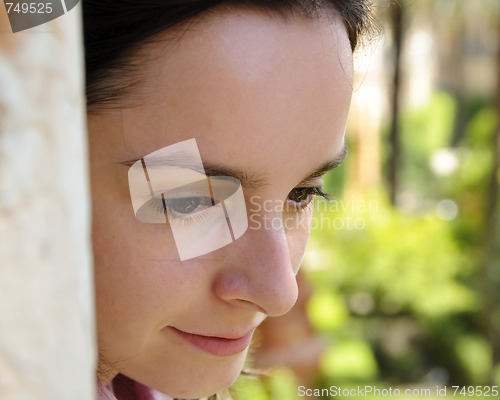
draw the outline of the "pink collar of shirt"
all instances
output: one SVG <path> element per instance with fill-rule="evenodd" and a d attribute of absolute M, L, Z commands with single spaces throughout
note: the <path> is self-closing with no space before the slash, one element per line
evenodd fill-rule
<path fill-rule="evenodd" d="M 120 382 L 125 382 L 128 387 L 130 387 L 130 391 L 126 392 L 130 400 L 174 400 L 168 396 L 154 390 L 148 387 L 123 376 L 118 375 Z M 116 400 L 114 393 L 113 385 L 117 383 L 112 382 L 106 386 L 97 380 L 97 400 Z"/>

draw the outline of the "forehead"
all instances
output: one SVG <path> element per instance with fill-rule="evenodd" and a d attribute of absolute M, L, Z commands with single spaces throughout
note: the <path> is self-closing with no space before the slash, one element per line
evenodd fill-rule
<path fill-rule="evenodd" d="M 114 147 L 117 159 L 138 158 L 158 149 L 191 138 L 196 138 L 202 155 L 209 155 L 221 163 L 227 163 L 236 168 L 266 169 L 277 163 L 287 162 L 301 152 L 314 152 L 319 164 L 332 158 L 341 149 L 352 86 L 352 59 L 349 41 L 341 20 L 337 18 L 319 19 L 294 18 L 287 21 L 275 19 L 254 10 L 217 10 L 173 36 L 169 33 L 158 37 L 155 43 L 144 48 L 137 56 L 142 59 L 141 81 L 134 92 L 139 100 L 136 106 L 121 110 L 120 120 L 122 144 Z M 297 169 L 308 169 L 302 162 L 295 162 Z"/>

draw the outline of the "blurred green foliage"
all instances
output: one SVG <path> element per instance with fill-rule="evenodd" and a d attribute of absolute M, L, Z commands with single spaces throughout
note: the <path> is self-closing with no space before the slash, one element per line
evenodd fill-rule
<path fill-rule="evenodd" d="M 482 326 L 481 314 L 484 298 L 481 288 L 482 270 L 482 241 L 485 221 L 483 212 L 487 194 L 485 188 L 491 172 L 491 137 L 499 119 L 494 109 L 486 104 L 471 111 L 464 136 L 453 145 L 454 115 L 456 109 L 454 97 L 445 93 L 437 93 L 427 105 L 419 109 L 404 111 L 401 117 L 402 163 L 400 175 L 403 198 L 398 209 L 389 204 L 383 191 L 358 199 L 344 197 L 341 201 L 344 205 L 350 201 L 357 206 L 335 207 L 333 213 L 321 212 L 320 219 L 364 220 L 363 229 L 319 229 L 313 232 L 306 262 L 311 267 L 307 275 L 317 291 L 311 300 L 309 314 L 314 326 L 331 339 L 333 345 L 342 338 L 355 338 L 369 346 L 375 356 L 376 368 L 365 367 L 367 371 L 379 370 L 380 383 L 429 382 L 480 385 L 491 381 L 492 371 L 491 348 Z M 432 157 L 443 149 L 456 158 L 456 167 L 442 174 L 432 168 Z M 323 370 L 325 388 L 336 382 L 355 382 L 360 380 L 359 372 L 346 376 L 333 378 L 328 370 Z M 438 212 L 441 203 L 456 206 L 455 215 Z M 368 372 L 363 381 L 370 381 L 374 376 Z M 370 363 L 371 357 L 365 354 L 365 362 Z M 328 184 L 335 188 L 337 178 Z M 322 320 L 332 315 L 330 323 Z"/>

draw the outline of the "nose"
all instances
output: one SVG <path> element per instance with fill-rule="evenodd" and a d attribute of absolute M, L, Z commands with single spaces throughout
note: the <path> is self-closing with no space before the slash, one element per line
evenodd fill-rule
<path fill-rule="evenodd" d="M 227 247 L 228 254 L 224 254 L 224 266 L 219 271 L 214 284 L 214 291 L 219 298 L 234 305 L 253 308 L 270 316 L 280 316 L 290 310 L 297 300 L 298 291 L 294 268 L 291 261 L 290 251 L 284 230 L 277 224 L 270 224 L 257 227 L 250 226 L 247 232 L 233 244 Z M 272 217 L 281 219 L 281 215 Z"/>

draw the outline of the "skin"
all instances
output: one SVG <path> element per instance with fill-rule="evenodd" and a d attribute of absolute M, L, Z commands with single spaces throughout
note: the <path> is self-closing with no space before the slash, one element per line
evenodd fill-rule
<path fill-rule="evenodd" d="M 249 9 L 220 9 L 205 16 L 172 42 L 172 32 L 163 34 L 156 43 L 141 50 L 142 78 L 130 96 L 136 100 L 136 106 L 93 113 L 88 118 L 93 209 L 93 233 L 98 341 L 102 373 L 99 377 L 106 385 L 118 372 L 170 396 L 192 398 L 212 394 L 230 385 L 241 372 L 247 351 L 223 357 L 206 353 L 179 337 L 172 328 L 199 335 L 238 338 L 252 331 L 268 316 L 281 316 L 292 307 L 297 297 L 296 275 L 304 253 L 309 233 L 308 223 L 295 229 L 250 229 L 234 243 L 206 255 L 180 262 L 169 225 L 140 223 L 133 214 L 127 178 L 128 167 L 120 162 L 142 157 L 156 150 L 187 139 L 196 138 L 203 161 L 245 172 L 257 181 L 244 189 L 250 216 L 249 198 L 253 204 L 270 200 L 276 204 L 287 204 L 287 196 L 295 187 L 322 186 L 321 177 L 302 182 L 311 173 L 341 153 L 352 88 L 352 58 L 347 35 L 340 19 L 332 16 L 314 20 L 293 16 L 286 22 Z M 310 211 L 298 212 L 288 210 L 283 218 L 310 220 Z M 269 218 L 281 218 L 281 213 L 274 209 L 264 213 Z"/>

